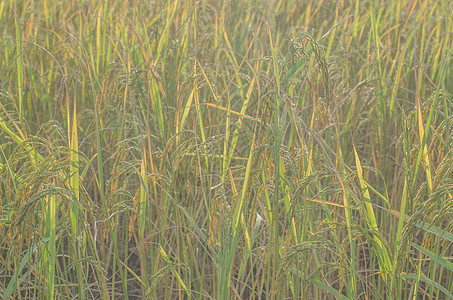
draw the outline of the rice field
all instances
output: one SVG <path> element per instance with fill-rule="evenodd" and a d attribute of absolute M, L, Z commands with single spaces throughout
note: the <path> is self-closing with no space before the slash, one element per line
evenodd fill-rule
<path fill-rule="evenodd" d="M 100 1 L 5 0 L 0 2 L 0 297 L 7 299 L 453 299 L 453 1 L 438 0 L 319 0 L 244 0 Z"/>

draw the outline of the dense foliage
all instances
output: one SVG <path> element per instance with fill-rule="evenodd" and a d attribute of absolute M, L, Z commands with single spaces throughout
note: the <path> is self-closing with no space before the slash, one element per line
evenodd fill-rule
<path fill-rule="evenodd" d="M 0 259 L 0 296 L 6 299 L 399 299 L 453 298 L 453 130 L 452 1 L 434 0 L 340 1 L 253 0 L 199 1 L 57 1 L 13 0 L 0 2 Z"/>

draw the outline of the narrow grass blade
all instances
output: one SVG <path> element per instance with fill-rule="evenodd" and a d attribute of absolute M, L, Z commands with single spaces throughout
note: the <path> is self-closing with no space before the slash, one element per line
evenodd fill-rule
<path fill-rule="evenodd" d="M 453 294 L 444 287 L 438 283 L 424 276 L 420 276 L 419 280 L 431 285 L 444 293 L 448 298 L 449 299 L 453 299 Z M 403 278 L 415 280 L 418 278 L 416 274 L 404 273 L 404 271 L 401 275 Z"/>
<path fill-rule="evenodd" d="M 343 295 L 339 294 L 339 291 L 318 281 L 313 281 L 313 284 L 332 295 L 335 299 L 348 300 L 349 298 Z"/>
<path fill-rule="evenodd" d="M 70 186 L 73 197 L 71 200 L 71 209 L 70 214 L 72 232 L 76 238 L 77 234 L 77 230 L 79 202 L 79 189 L 80 191 L 79 182 L 80 181 L 79 174 L 79 164 L 78 143 L 77 122 L 76 103 L 74 100 L 74 104 L 72 120 L 72 127 L 70 141 L 71 148 L 70 157 Z"/>
<path fill-rule="evenodd" d="M 172 273 L 177 279 L 179 283 L 187 294 L 189 300 L 191 299 L 191 293 L 182 279 L 178 273 L 175 268 L 175 266 L 168 256 L 164 250 L 160 245 L 159 247 L 159 251 L 165 261 L 170 267 L 170 269 Z"/>
<path fill-rule="evenodd" d="M 144 151 L 141 166 L 140 191 L 139 214 L 139 241 L 145 241 L 145 227 L 147 215 L 147 203 L 148 183 L 146 171 L 146 156 Z M 144 290 L 147 291 L 149 287 L 148 276 L 148 270 L 146 256 L 146 246 L 145 248 L 146 243 L 142 243 L 140 247 L 140 260 L 142 272 L 142 276 L 144 285 Z"/>
<path fill-rule="evenodd" d="M 377 232 L 379 230 L 371 201 L 371 200 L 367 185 L 363 179 L 361 163 L 354 145 L 353 145 L 355 157 L 358 177 L 362 191 L 365 202 L 366 213 L 370 222 L 370 229 L 372 233 L 373 238 L 376 245 L 375 251 L 379 259 L 379 263 L 382 273 L 381 273 L 385 281 L 387 277 L 387 273 L 392 272 L 392 268 L 387 250 L 387 249 L 378 236 L 373 232 Z"/>
<path fill-rule="evenodd" d="M 415 226 L 419 228 L 423 229 L 431 233 L 435 234 L 440 237 L 448 240 L 451 242 L 453 242 L 453 234 L 447 231 L 443 230 L 442 229 L 428 223 L 424 223 L 420 222 L 415 225 Z"/>
<path fill-rule="evenodd" d="M 33 254 L 37 249 L 39 247 L 48 242 L 49 241 L 48 237 L 41 242 L 37 245 L 33 245 L 26 253 L 22 259 L 20 263 L 19 267 L 14 273 L 3 295 L 3 299 L 8 299 L 9 296 L 13 291 L 16 286 L 16 282 L 20 277 L 19 281 L 23 280 L 27 276 L 25 276 L 21 278 L 20 275 L 22 271 L 31 258 Z M 28 270 L 32 272 L 33 269 Z"/>
<path fill-rule="evenodd" d="M 19 22 L 17 14 L 15 17 L 16 35 L 16 52 L 17 58 L 16 62 L 17 68 L 17 78 L 18 98 L 19 120 L 22 122 L 24 112 L 23 111 L 23 68 L 22 57 L 20 56 L 22 51 L 21 52 L 22 47 L 21 46 L 21 32 L 19 26 Z"/>
<path fill-rule="evenodd" d="M 437 254 L 414 243 L 412 242 L 411 241 L 411 245 L 418 250 L 432 259 L 447 269 L 451 271 L 453 271 L 453 263 L 452 263 L 448 261 L 444 258 Z"/>
<path fill-rule="evenodd" d="M 77 279 L 79 296 L 84 300 L 83 289 L 83 284 L 82 267 L 80 261 L 81 255 L 79 246 L 77 241 L 79 232 L 78 228 L 79 208 L 80 187 L 79 166 L 79 157 L 78 134 L 77 109 L 76 102 L 74 99 L 73 103 L 72 126 L 70 140 L 70 164 L 69 168 L 70 172 L 70 188 L 72 196 L 71 202 L 70 219 L 72 234 L 73 259 L 76 264 Z M 71 124 L 69 121 L 68 124 Z"/>

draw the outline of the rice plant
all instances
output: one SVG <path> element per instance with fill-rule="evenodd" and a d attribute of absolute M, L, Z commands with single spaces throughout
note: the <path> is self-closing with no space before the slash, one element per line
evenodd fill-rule
<path fill-rule="evenodd" d="M 340 1 L 248 0 L 102 1 L 16 1 L 0 1 L 0 200 L 0 297 L 6 299 L 453 299 L 453 101 L 452 34 L 453 6 L 451 1 L 432 0 Z"/>

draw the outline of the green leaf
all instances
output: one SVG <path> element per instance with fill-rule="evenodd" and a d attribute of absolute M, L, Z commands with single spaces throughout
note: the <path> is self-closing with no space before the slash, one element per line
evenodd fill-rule
<path fill-rule="evenodd" d="M 453 294 L 452 294 L 445 288 L 436 282 L 424 276 L 420 276 L 420 278 L 419 279 L 424 282 L 433 286 L 444 293 L 448 298 L 453 299 Z M 416 280 L 418 275 L 414 274 L 402 273 L 401 275 L 403 278 Z"/>
<path fill-rule="evenodd" d="M 412 242 L 411 241 L 411 245 L 415 248 L 420 251 L 424 254 L 428 256 L 435 261 L 444 267 L 450 270 L 451 271 L 453 271 L 453 264 L 442 257 L 429 250 L 426 249 Z"/>

